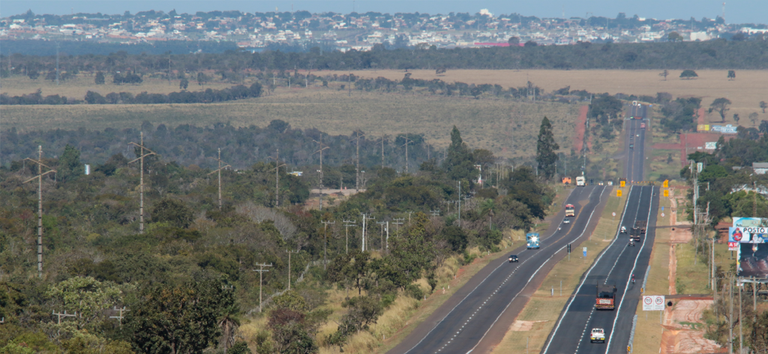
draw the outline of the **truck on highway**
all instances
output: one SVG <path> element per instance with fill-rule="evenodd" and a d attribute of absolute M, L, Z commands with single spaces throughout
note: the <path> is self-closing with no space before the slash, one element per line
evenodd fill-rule
<path fill-rule="evenodd" d="M 539 249 L 540 247 L 540 241 L 539 234 L 537 233 L 528 233 L 526 235 L 527 249 Z"/>
<path fill-rule="evenodd" d="M 647 220 L 636 220 L 636 221 L 630 233 L 630 237 L 631 241 L 641 241 L 643 236 L 647 233 L 646 232 Z"/>
<path fill-rule="evenodd" d="M 577 176 L 576 179 L 576 185 L 578 186 L 582 186 L 582 187 L 586 185 L 586 180 L 584 176 Z"/>
<path fill-rule="evenodd" d="M 566 204 L 565 207 L 565 216 L 568 217 L 575 217 L 575 209 L 574 205 L 570 204 Z"/>
<path fill-rule="evenodd" d="M 597 284 L 596 298 L 595 309 L 600 310 L 614 310 L 615 306 L 615 295 L 618 289 L 613 285 L 603 285 Z"/>

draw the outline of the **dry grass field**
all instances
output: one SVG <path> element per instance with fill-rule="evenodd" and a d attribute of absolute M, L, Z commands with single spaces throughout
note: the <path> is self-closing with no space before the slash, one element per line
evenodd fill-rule
<path fill-rule="evenodd" d="M 569 85 L 572 90 L 584 90 L 597 93 L 607 92 L 613 94 L 618 93 L 655 96 L 657 92 L 667 92 L 676 97 L 691 96 L 704 98 L 701 105 L 707 109 L 713 100 L 720 97 L 726 97 L 734 103 L 727 115 L 726 123 L 734 123 L 732 118 L 734 113 L 739 114 L 742 125 L 752 125 L 747 117 L 753 112 L 760 113 L 760 119 L 768 119 L 768 114 L 763 114 L 759 107 L 759 101 L 768 101 L 768 71 L 760 70 L 736 70 L 737 79 L 730 82 L 727 78 L 727 70 L 696 70 L 699 77 L 693 80 L 683 80 L 678 78 L 682 70 L 670 70 L 666 81 L 658 75 L 662 70 L 569 70 L 448 70 L 445 74 L 436 75 L 434 70 L 409 70 L 412 74 L 412 78 L 425 79 L 440 79 L 447 82 L 459 82 L 481 84 L 498 84 L 504 87 L 525 87 L 528 80 L 549 92 Z M 390 79 L 403 79 L 404 70 L 370 70 L 368 71 L 351 71 L 356 75 L 372 78 L 381 76 Z M 707 116 L 708 121 L 720 122 L 719 114 L 713 112 Z M 316 72 L 317 76 L 334 72 Z M 341 75 L 348 72 L 335 72 Z"/>
<path fill-rule="evenodd" d="M 328 88 L 294 89 L 289 90 L 284 88 L 267 97 L 210 104 L 110 105 L 67 105 L 3 106 L 0 130 L 15 127 L 20 130 L 53 129 L 94 129 L 139 127 L 144 120 L 150 121 L 156 126 L 161 123 L 171 126 L 190 124 L 204 126 L 219 122 L 228 122 L 235 126 L 266 126 L 271 120 L 282 119 L 296 128 L 316 128 L 331 134 L 349 134 L 356 129 L 363 129 L 371 138 L 408 132 L 424 134 L 429 143 L 439 147 L 447 147 L 450 130 L 455 125 L 459 128 L 466 143 L 473 148 L 485 148 L 502 157 L 532 156 L 535 152 L 537 136 L 541 119 L 546 115 L 553 122 L 556 139 L 566 154 L 572 145 L 572 128 L 577 118 L 579 106 L 559 103 L 531 103 L 502 100 L 431 96 L 412 94 L 391 94 L 354 91 L 348 97 L 347 92 Z"/>

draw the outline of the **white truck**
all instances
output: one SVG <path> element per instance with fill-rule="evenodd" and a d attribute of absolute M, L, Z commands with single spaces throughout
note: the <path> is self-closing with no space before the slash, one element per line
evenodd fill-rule
<path fill-rule="evenodd" d="M 576 185 L 579 186 L 585 186 L 586 184 L 586 180 L 584 176 L 577 176 L 576 179 Z"/>
<path fill-rule="evenodd" d="M 600 328 L 592 328 L 590 336 L 590 340 L 593 344 L 595 342 L 599 342 L 604 343 L 605 341 L 605 334 L 604 329 Z"/>

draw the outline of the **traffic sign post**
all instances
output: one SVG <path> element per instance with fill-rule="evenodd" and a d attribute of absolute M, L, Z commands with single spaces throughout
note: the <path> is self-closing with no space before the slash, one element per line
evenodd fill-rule
<path fill-rule="evenodd" d="M 622 197 L 622 190 L 618 189 L 620 190 L 617 190 L 617 197 Z"/>
<path fill-rule="evenodd" d="M 649 295 L 647 296 L 643 296 L 643 311 L 663 311 L 665 307 L 665 295 Z"/>

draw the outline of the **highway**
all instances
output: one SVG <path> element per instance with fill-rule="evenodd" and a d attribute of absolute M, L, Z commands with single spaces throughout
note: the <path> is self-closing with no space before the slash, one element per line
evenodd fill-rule
<path fill-rule="evenodd" d="M 565 214 L 562 210 L 555 216 L 547 232 L 541 234 L 541 249 L 527 250 L 524 243 L 508 254 L 518 254 L 519 263 L 508 263 L 506 256 L 490 263 L 471 279 L 428 318 L 422 323 L 402 342 L 388 352 L 393 354 L 410 353 L 475 353 L 488 351 L 501 340 L 509 327 L 528 300 L 526 294 L 534 292 L 557 261 L 565 256 L 566 245 L 584 237 L 588 237 L 594 228 L 610 191 L 610 187 L 598 186 L 588 186 L 574 188 L 566 202 L 575 206 L 577 217 L 569 224 L 561 224 Z"/>
<path fill-rule="evenodd" d="M 629 192 L 626 205 L 619 227 L 625 226 L 629 232 L 637 220 L 645 220 L 648 226 L 646 236 L 634 246 L 629 246 L 629 234 L 620 234 L 617 228 L 617 236 L 596 260 L 592 266 L 585 274 L 563 310 L 541 353 L 626 353 L 634 314 L 641 296 L 641 286 L 646 273 L 654 241 L 659 189 L 651 185 L 632 185 L 631 181 L 638 182 L 643 180 L 644 151 L 645 129 L 640 128 L 642 120 L 628 120 L 625 143 L 625 176 L 628 182 Z M 617 289 L 615 300 L 616 308 L 612 310 L 595 310 L 597 284 L 615 285 Z M 604 328 L 606 335 L 606 343 L 591 343 L 589 335 L 592 328 Z M 631 274 L 635 274 L 636 284 L 631 282 Z"/>

